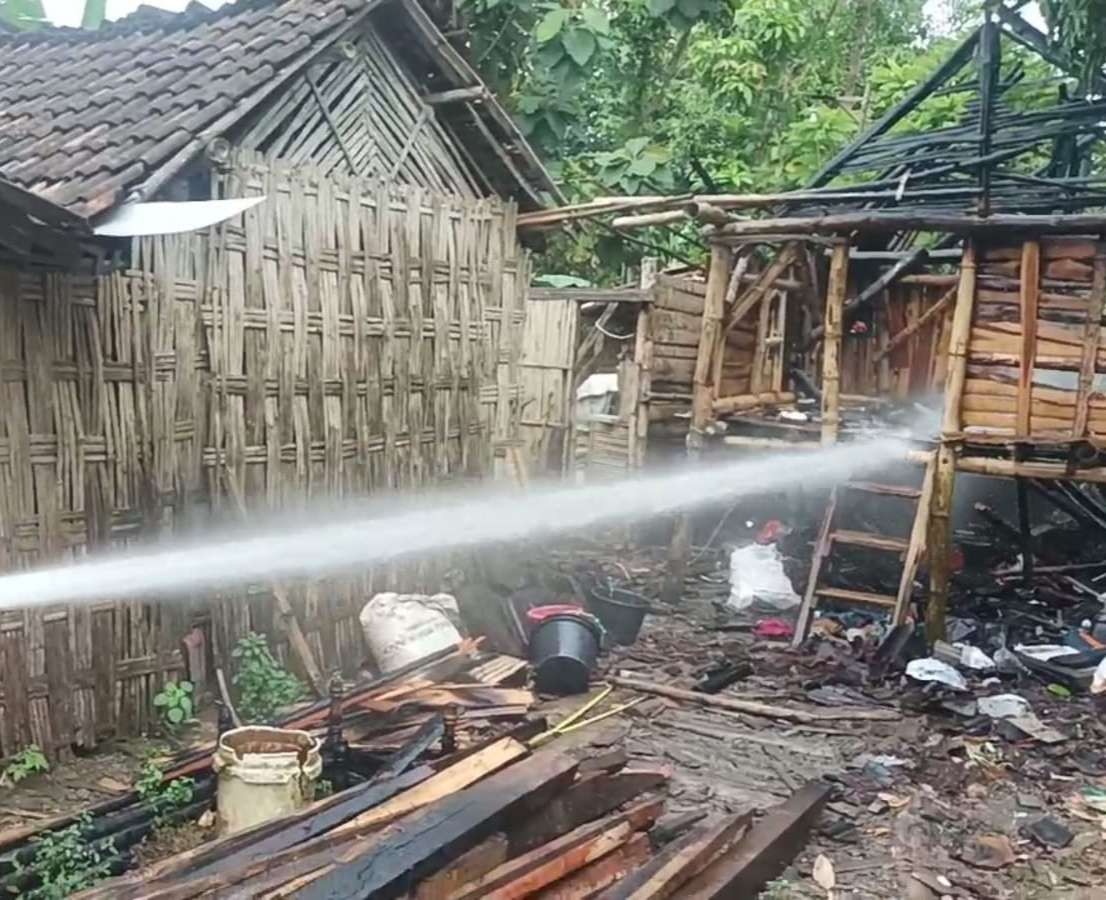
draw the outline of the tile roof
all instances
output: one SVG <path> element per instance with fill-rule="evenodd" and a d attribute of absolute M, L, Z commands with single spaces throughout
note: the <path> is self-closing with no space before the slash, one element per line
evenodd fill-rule
<path fill-rule="evenodd" d="M 87 219 L 111 207 L 182 152 L 207 129 L 217 131 L 246 104 L 279 82 L 279 75 L 298 68 L 314 50 L 332 43 L 374 5 L 368 0 L 241 0 L 213 12 L 195 3 L 182 15 L 164 15 L 148 8 L 98 32 L 54 28 L 32 34 L 0 34 L 0 178 Z"/>

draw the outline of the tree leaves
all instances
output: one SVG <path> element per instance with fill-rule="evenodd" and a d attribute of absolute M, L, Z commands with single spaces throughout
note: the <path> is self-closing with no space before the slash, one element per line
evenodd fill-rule
<path fill-rule="evenodd" d="M 570 11 L 564 8 L 559 7 L 548 11 L 537 26 L 534 33 L 535 39 L 540 43 L 547 43 L 556 38 L 569 19 Z"/>
<path fill-rule="evenodd" d="M 581 67 L 585 66 L 594 54 L 598 46 L 596 38 L 591 32 L 580 28 L 571 28 L 562 37 L 562 42 L 568 54 L 576 64 Z"/>

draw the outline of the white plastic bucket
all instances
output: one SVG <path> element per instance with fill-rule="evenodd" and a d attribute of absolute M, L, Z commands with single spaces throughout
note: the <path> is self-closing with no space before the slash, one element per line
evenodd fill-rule
<path fill-rule="evenodd" d="M 399 669 L 458 643 L 462 636 L 450 617 L 459 617 L 459 609 L 455 598 L 447 593 L 434 595 L 382 593 L 374 596 L 363 608 L 359 617 L 366 643 L 378 668 L 385 673 Z"/>
<path fill-rule="evenodd" d="M 302 808 L 313 798 L 314 786 L 322 771 L 319 741 L 307 732 L 256 726 L 249 726 L 225 732 L 220 738 L 212 763 L 217 776 L 217 831 L 220 836 L 229 835 Z"/>

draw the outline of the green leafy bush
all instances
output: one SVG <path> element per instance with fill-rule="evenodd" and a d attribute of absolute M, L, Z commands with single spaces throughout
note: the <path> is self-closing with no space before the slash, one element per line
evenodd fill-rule
<path fill-rule="evenodd" d="M 33 775 L 49 771 L 49 763 L 45 755 L 37 745 L 32 744 L 12 757 L 10 761 L 0 774 L 0 784 L 9 785 L 14 785 Z"/>
<path fill-rule="evenodd" d="M 177 729 L 182 725 L 193 720 L 194 704 L 193 696 L 194 686 L 190 681 L 171 681 L 166 684 L 161 692 L 154 696 L 154 705 L 162 711 L 162 717 L 167 727 L 172 731 Z"/>
<path fill-rule="evenodd" d="M 16 860 L 14 864 L 17 875 L 33 877 L 39 882 L 37 886 L 19 895 L 27 900 L 60 900 L 82 890 L 92 887 L 110 874 L 110 860 L 114 853 L 114 841 L 94 842 L 89 838 L 92 825 L 91 815 L 85 812 L 68 828 L 48 835 L 38 842 L 33 860 L 30 864 L 23 864 Z"/>
<path fill-rule="evenodd" d="M 185 777 L 173 779 L 164 783 L 164 773 L 153 761 L 147 761 L 142 766 L 135 781 L 135 789 L 141 800 L 154 811 L 154 827 L 162 827 L 170 814 L 189 805 L 193 801 L 195 790 L 195 783 L 193 779 Z"/>
<path fill-rule="evenodd" d="M 233 682 L 238 691 L 237 710 L 244 723 L 269 724 L 278 710 L 299 700 L 305 695 L 304 686 L 296 677 L 284 669 L 272 654 L 265 637 L 251 632 L 240 639 L 231 654 L 237 661 L 237 670 Z"/>

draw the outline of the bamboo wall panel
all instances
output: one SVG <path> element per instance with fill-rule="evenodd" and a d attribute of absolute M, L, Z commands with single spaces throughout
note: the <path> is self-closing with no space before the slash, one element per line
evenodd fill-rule
<path fill-rule="evenodd" d="M 509 448 L 520 446 L 521 353 L 529 266 L 515 239 L 515 208 L 498 200 L 475 200 L 330 175 L 310 166 L 288 167 L 244 152 L 214 185 L 218 196 L 266 195 L 269 199 L 215 236 L 209 290 L 200 312 L 211 357 L 212 393 L 202 463 L 210 495 L 218 503 L 228 480 L 240 486 L 251 510 L 283 509 L 320 496 L 360 495 L 494 473 Z M 347 668 L 363 661 L 364 653 L 357 615 L 381 576 L 367 572 L 363 576 L 290 587 L 289 598 L 317 659 Z M 217 621 L 217 642 L 227 647 L 248 629 L 276 631 L 266 591 L 260 586 L 248 604 L 226 602 Z"/>
<path fill-rule="evenodd" d="M 176 277 L 196 274 L 180 270 L 166 242 L 150 242 L 145 262 L 158 265 L 158 273 L 121 272 L 99 277 L 5 269 L 0 272 L 0 358 L 3 411 L 0 438 L 0 570 L 10 571 L 74 559 L 101 548 L 126 545 L 157 532 L 190 496 L 183 483 L 196 447 L 197 362 L 194 343 L 195 283 L 177 293 Z M 97 605 L 4 613 L 0 618 L 0 753 L 6 755 L 33 741 L 52 755 L 66 755 L 73 744 L 92 747 L 103 732 L 144 730 L 151 698 L 161 683 L 182 668 L 177 642 L 187 629 L 188 608 L 180 604 L 157 606 L 107 599 Z"/>
<path fill-rule="evenodd" d="M 705 283 L 688 277 L 660 274 L 653 288 L 653 302 L 649 314 L 649 325 L 653 341 L 651 367 L 651 393 L 666 397 L 664 401 L 653 406 L 663 411 L 666 417 L 690 410 L 693 377 L 705 296 Z"/>
<path fill-rule="evenodd" d="M 989 247 L 983 254 L 973 323 L 969 343 L 968 374 L 962 404 L 962 425 L 967 433 L 1044 441 L 1098 439 L 1106 434 L 1106 344 L 1103 340 L 1102 306 L 1104 285 L 1095 282 L 1097 244 L 1082 238 L 1057 238 Z"/>
<path fill-rule="evenodd" d="M 232 496 L 241 495 L 249 512 L 293 511 L 308 498 L 386 491 L 494 472 L 507 449 L 519 446 L 520 355 L 528 279 L 527 262 L 515 239 L 513 205 L 331 176 L 304 164 L 291 169 L 243 156 L 215 179 L 217 195 L 265 194 L 269 199 L 240 219 L 206 233 L 134 240 L 128 269 L 97 277 L 0 268 L 0 570 L 9 571 L 76 558 L 100 548 L 124 546 L 205 520 L 211 508 L 232 519 L 240 515 Z M 268 632 L 287 659 L 284 637 L 272 613 L 271 584 L 213 596 L 177 597 L 166 603 L 121 600 L 0 615 L 0 756 L 34 742 L 53 755 L 64 755 L 73 744 L 91 748 L 102 734 L 139 732 L 150 726 L 150 701 L 163 682 L 184 672 L 179 642 L 194 625 L 208 629 L 216 657 L 225 664 L 233 642 L 248 628 Z M 286 587 L 315 656 L 326 670 L 356 666 L 365 657 L 355 616 L 374 584 L 414 586 L 434 570 L 431 561 L 401 572 L 398 568 Z"/>
<path fill-rule="evenodd" d="M 573 375 L 578 309 L 578 304 L 574 299 L 533 301 L 528 303 L 522 341 L 520 364 L 521 379 L 520 422 L 524 456 L 532 473 L 564 473 L 567 460 L 574 402 Z"/>

